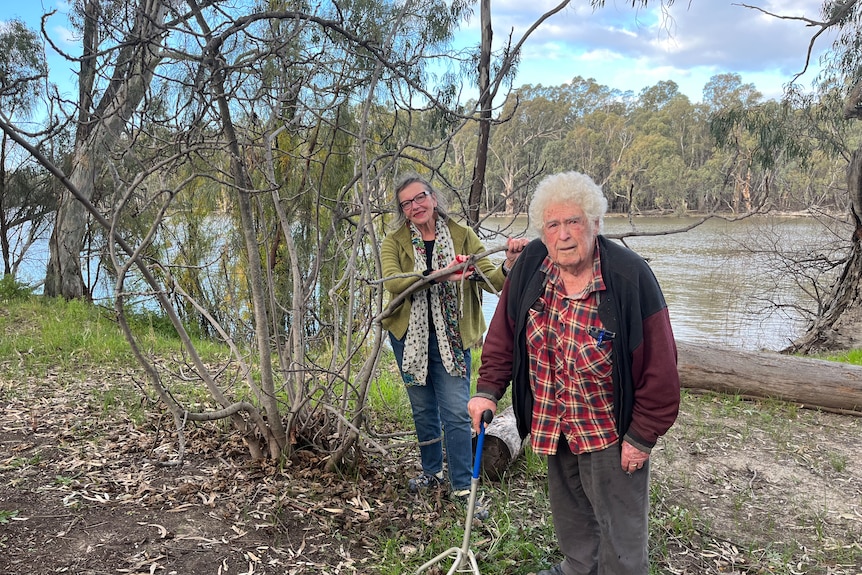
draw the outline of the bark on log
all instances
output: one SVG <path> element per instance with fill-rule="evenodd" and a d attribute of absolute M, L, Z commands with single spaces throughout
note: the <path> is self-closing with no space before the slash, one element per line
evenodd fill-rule
<path fill-rule="evenodd" d="M 499 481 L 506 470 L 523 452 L 526 440 L 522 442 L 517 431 L 514 412 L 511 406 L 498 413 L 486 428 L 481 465 L 481 471 L 489 479 L 493 481 Z"/>
<path fill-rule="evenodd" d="M 815 407 L 847 414 L 862 416 L 862 366 L 858 366 L 769 352 L 753 352 L 719 349 L 705 345 L 677 341 L 681 387 L 764 398 L 772 398 L 800 404 L 804 407 Z"/>

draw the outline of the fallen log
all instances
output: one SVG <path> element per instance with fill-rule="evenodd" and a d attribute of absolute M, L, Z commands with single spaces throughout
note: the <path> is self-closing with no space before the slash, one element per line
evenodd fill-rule
<path fill-rule="evenodd" d="M 493 481 L 499 481 L 506 470 L 523 452 L 526 440 L 522 441 L 518 433 L 513 408 L 509 406 L 496 414 L 491 423 L 486 427 L 481 466 L 481 472 L 489 479 Z"/>
<path fill-rule="evenodd" d="M 862 366 L 834 362 L 770 352 L 737 351 L 678 341 L 678 367 L 682 388 L 704 390 L 734 395 L 740 395 L 757 398 L 771 398 L 850 415 L 862 416 Z"/>

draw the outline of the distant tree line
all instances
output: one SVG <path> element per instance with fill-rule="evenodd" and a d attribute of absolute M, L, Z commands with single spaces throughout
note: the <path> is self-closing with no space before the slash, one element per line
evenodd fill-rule
<path fill-rule="evenodd" d="M 577 77 L 563 86 L 523 86 L 510 93 L 496 115 L 492 133 L 482 213 L 517 212 L 523 208 L 535 179 L 549 173 L 568 170 L 584 171 L 602 185 L 613 212 L 645 214 L 656 213 L 712 213 L 739 214 L 753 211 L 804 212 L 808 210 L 846 213 L 848 200 L 844 181 L 848 151 L 860 143 L 861 129 L 840 119 L 842 102 L 836 95 L 823 94 L 817 103 L 765 100 L 752 83 L 742 83 L 738 73 L 714 75 L 703 88 L 703 102 L 693 103 L 671 79 L 646 88 L 636 95 L 598 84 L 593 80 Z M 442 163 L 442 170 L 452 182 L 464 182 L 475 129 L 467 126 L 454 136 L 448 161 Z"/>

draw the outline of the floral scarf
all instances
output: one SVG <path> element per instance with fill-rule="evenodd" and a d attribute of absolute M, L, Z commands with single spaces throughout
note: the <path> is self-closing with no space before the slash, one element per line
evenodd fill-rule
<path fill-rule="evenodd" d="M 429 311 L 438 338 L 439 350 L 445 369 L 451 376 L 466 377 L 466 365 L 458 321 L 460 308 L 458 288 L 454 282 L 442 282 L 433 284 L 429 287 L 430 299 L 421 291 L 412 300 L 411 311 L 405 341 L 402 368 L 405 384 L 410 385 L 425 385 L 428 372 Z M 443 218 L 437 218 L 434 251 L 431 258 L 433 272 L 442 269 L 452 262 L 455 256 L 454 244 L 448 227 Z M 414 250 L 414 270 L 421 275 L 426 269 L 426 247 L 421 235 L 413 223 L 408 223 L 411 230 L 411 240 Z"/>

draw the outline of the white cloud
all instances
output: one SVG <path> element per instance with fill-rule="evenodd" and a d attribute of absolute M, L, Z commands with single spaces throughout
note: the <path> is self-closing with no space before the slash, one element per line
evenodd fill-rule
<path fill-rule="evenodd" d="M 648 8 L 633 9 L 628 2 L 609 0 L 605 6 L 594 11 L 583 1 L 553 16 L 539 28 L 525 45 L 517 83 L 561 84 L 577 76 L 591 77 L 612 88 L 637 92 L 661 80 L 673 80 L 694 100 L 699 100 L 702 88 L 712 75 L 730 72 L 739 73 L 744 82 L 752 82 L 767 98 L 779 97 L 783 85 L 804 68 L 806 51 L 814 29 L 797 20 L 782 20 L 742 6 L 732 0 L 677 0 L 671 7 L 662 7 L 658 0 L 651 1 Z M 496 43 L 504 42 L 512 28 L 516 41 L 536 19 L 559 3 L 554 0 L 498 0 L 491 4 Z M 821 0 L 749 0 L 767 11 L 783 15 L 819 19 Z M 473 43 L 478 42 L 478 17 L 476 13 L 467 36 Z M 816 72 L 811 70 L 799 80 L 803 84 L 813 80 Z M 817 43 L 818 54 L 830 45 L 831 38 Z"/>

